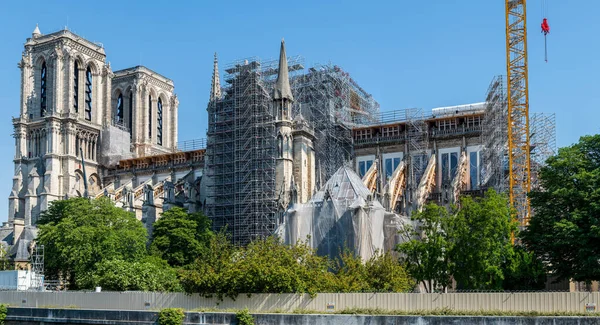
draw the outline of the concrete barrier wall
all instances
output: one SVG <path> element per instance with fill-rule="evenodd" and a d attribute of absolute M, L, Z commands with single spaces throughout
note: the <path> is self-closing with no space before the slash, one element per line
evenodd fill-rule
<path fill-rule="evenodd" d="M 16 307 L 62 308 L 125 310 L 155 310 L 171 307 L 183 308 L 187 310 L 214 309 L 247 309 L 257 312 L 292 312 L 300 309 L 324 312 L 332 312 L 352 308 L 366 308 L 405 311 L 428 310 L 446 308 L 464 311 L 496 310 L 507 311 L 568 312 L 584 312 L 587 304 L 593 304 L 600 307 L 600 292 L 591 292 L 513 293 L 456 293 L 436 294 L 412 293 L 322 293 L 313 298 L 305 294 L 255 294 L 251 296 L 241 295 L 235 300 L 227 299 L 221 301 L 215 298 L 204 298 L 197 295 L 188 295 L 181 293 L 113 292 L 36 292 L 0 291 L 0 303 L 6 303 Z"/>
<path fill-rule="evenodd" d="M 309 315 L 293 314 L 253 314 L 255 325 L 298 325 L 313 324 L 336 325 L 387 325 L 392 324 L 415 325 L 433 325 L 450 324 L 473 325 L 529 325 L 568 324 L 579 325 L 598 324 L 600 318 L 596 317 L 508 317 L 486 316 L 482 317 L 460 316 L 386 316 L 313 314 Z M 142 311 L 120 311 L 28 308 L 9 308 L 5 323 L 7 325 L 43 325 L 47 324 L 96 325 L 157 325 L 158 312 Z M 184 321 L 184 325 L 233 325 L 238 324 L 235 314 L 211 312 L 207 313 L 195 312 L 187 312 Z"/>

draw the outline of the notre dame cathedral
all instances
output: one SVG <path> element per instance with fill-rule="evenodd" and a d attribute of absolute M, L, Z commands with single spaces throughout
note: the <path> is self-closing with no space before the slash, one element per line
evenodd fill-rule
<path fill-rule="evenodd" d="M 101 191 L 103 174 L 108 166 L 123 159 L 173 152 L 177 141 L 177 115 L 178 103 L 171 80 L 145 67 L 140 66 L 113 72 L 107 61 L 104 48 L 65 30 L 45 35 L 36 27 L 31 38 L 27 39 L 19 66 L 21 70 L 21 88 L 20 115 L 13 119 L 16 150 L 14 159 L 15 167 L 12 190 L 9 200 L 9 222 L 15 219 L 23 219 L 25 226 L 35 224 L 40 212 L 46 209 L 51 201 L 71 197 L 84 195 L 84 164 L 88 195 L 93 197 Z"/>

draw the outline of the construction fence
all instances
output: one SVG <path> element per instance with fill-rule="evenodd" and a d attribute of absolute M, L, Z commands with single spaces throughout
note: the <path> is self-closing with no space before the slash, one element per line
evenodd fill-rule
<path fill-rule="evenodd" d="M 446 293 L 442 294 L 414 293 L 321 293 L 312 298 L 306 294 L 267 294 L 239 295 L 236 300 L 226 299 L 222 301 L 216 298 L 204 298 L 197 295 L 189 295 L 182 293 L 128 292 L 44 292 L 0 291 L 0 302 L 15 307 L 62 308 L 119 310 L 158 310 L 164 308 L 182 308 L 188 311 L 212 309 L 233 309 L 237 310 L 247 308 L 253 312 L 292 312 L 302 310 L 321 312 L 335 312 L 347 309 L 376 309 L 394 311 L 420 311 L 447 308 L 459 311 L 501 311 L 576 312 L 595 311 L 600 301 L 600 292 L 549 292 L 495 293 Z"/>

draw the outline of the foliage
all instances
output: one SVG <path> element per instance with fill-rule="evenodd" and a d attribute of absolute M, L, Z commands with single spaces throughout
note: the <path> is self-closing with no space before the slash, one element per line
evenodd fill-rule
<path fill-rule="evenodd" d="M 174 207 L 163 213 L 161 218 L 154 223 L 153 237 L 151 247 L 152 254 L 159 256 L 168 261 L 171 266 L 181 266 L 189 264 L 193 262 L 197 256 L 201 255 L 207 248 L 210 239 L 213 235 L 210 221 L 206 216 L 201 213 L 188 213 L 185 209 L 178 207 Z"/>
<path fill-rule="evenodd" d="M 156 291 L 160 292 L 173 291 L 182 291 L 177 276 L 176 271 L 169 266 L 166 261 L 156 258 L 145 258 L 144 260 L 138 261 L 108 260 L 98 263 L 95 269 L 82 279 L 82 287 L 94 287 L 99 286 L 106 290 L 113 291 Z"/>
<path fill-rule="evenodd" d="M 367 291 L 378 292 L 407 292 L 413 290 L 414 286 L 414 282 L 411 278 L 406 270 L 390 252 L 382 254 L 377 254 L 366 262 L 365 265 L 366 270 L 369 275 L 367 279 L 368 287 Z"/>
<path fill-rule="evenodd" d="M 402 265 L 389 253 L 380 254 L 378 251 L 370 259 L 363 263 L 361 259 L 353 254 L 349 250 L 344 250 L 336 263 L 335 271 L 336 279 L 336 283 L 335 292 L 406 292 L 412 290 L 414 286 L 412 280 Z"/>
<path fill-rule="evenodd" d="M 527 248 L 546 264 L 550 272 L 557 276 L 558 280 L 571 279 L 578 281 L 587 281 L 600 280 L 600 135 L 582 136 L 577 144 L 560 149 L 557 155 L 549 158 L 546 166 L 542 168 L 539 177 L 541 188 L 530 193 L 531 205 L 534 213 L 522 237 L 523 241 Z"/>
<path fill-rule="evenodd" d="M 450 239 L 449 251 L 450 271 L 454 278 L 462 289 L 476 289 L 480 290 L 501 289 L 504 277 L 503 268 L 506 258 L 512 256 L 513 248 L 511 236 L 517 231 L 517 224 L 512 219 L 511 211 L 507 198 L 498 194 L 493 190 L 489 190 L 483 198 L 477 198 L 465 197 L 461 199 L 461 207 L 449 221 L 448 232 Z"/>
<path fill-rule="evenodd" d="M 511 258 L 506 261 L 506 264 L 503 269 L 504 274 L 503 289 L 506 290 L 543 290 L 545 287 L 547 277 L 545 268 L 542 262 L 533 253 L 528 251 L 522 246 L 515 246 Z"/>
<path fill-rule="evenodd" d="M 405 241 L 397 246 L 397 250 L 401 255 L 400 260 L 410 274 L 429 292 L 443 291 L 454 277 L 461 289 L 496 290 L 502 288 L 506 272 L 511 273 L 511 286 L 519 286 L 518 276 L 529 274 L 526 255 L 514 256 L 511 237 L 517 229 L 516 223 L 512 221 L 511 212 L 507 198 L 490 189 L 483 198 L 465 197 L 461 199 L 461 208 L 449 213 L 445 208 L 432 204 L 427 205 L 424 210 L 413 215 L 412 219 L 418 228 L 407 226 L 400 232 Z"/>
<path fill-rule="evenodd" d="M 5 270 L 9 270 L 14 269 L 13 265 L 10 260 L 8 256 L 8 253 L 3 245 L 0 245 L 0 271 Z"/>
<path fill-rule="evenodd" d="M 0 304 L 0 325 L 4 325 L 8 310 L 8 305 L 4 304 Z"/>
<path fill-rule="evenodd" d="M 335 265 L 326 257 L 317 256 L 314 250 L 305 242 L 300 242 L 295 245 L 286 245 L 273 237 L 252 242 L 246 247 L 233 247 L 223 233 L 210 239 L 209 248 L 191 265 L 186 266 L 180 273 L 180 278 L 185 291 L 189 293 L 199 293 L 205 296 L 216 294 L 219 298 L 228 297 L 235 298 L 240 293 L 308 293 L 313 295 L 319 292 L 354 292 L 377 291 L 398 292 L 407 291 L 412 288 L 411 280 L 402 266 L 390 254 L 379 254 L 364 263 L 358 258 L 346 251 Z"/>
<path fill-rule="evenodd" d="M 185 316 L 183 309 L 179 308 L 165 308 L 160 311 L 158 315 L 158 325 L 182 325 L 184 320 Z"/>
<path fill-rule="evenodd" d="M 205 295 L 217 294 L 221 298 L 225 296 L 234 298 L 241 293 L 314 293 L 333 287 L 335 282 L 332 274 L 328 272 L 329 263 L 327 258 L 318 256 L 306 243 L 301 243 L 291 246 L 282 244 L 279 240 L 273 237 L 252 242 L 246 247 L 237 248 L 232 246 L 223 233 L 211 238 L 209 249 L 197 259 L 195 263 L 186 267 L 180 274 L 182 285 L 187 292 Z"/>
<path fill-rule="evenodd" d="M 451 217 L 445 208 L 434 204 L 428 204 L 422 211 L 415 214 L 410 218 L 420 226 L 416 229 L 407 224 L 400 233 L 403 238 L 404 242 L 398 245 L 396 249 L 401 255 L 400 259 L 401 263 L 405 266 L 409 274 L 418 282 L 422 284 L 427 292 L 433 292 L 437 290 L 444 290 L 450 283 L 449 256 L 448 258 L 449 244 L 448 222 Z"/>
<path fill-rule="evenodd" d="M 236 313 L 236 318 L 238 322 L 239 325 L 254 325 L 254 319 L 247 309 L 243 309 L 245 310 L 241 310 Z"/>
<path fill-rule="evenodd" d="M 98 263 L 114 260 L 131 261 L 136 261 L 146 257 L 146 231 L 142 224 L 132 214 L 114 206 L 108 199 L 89 200 L 84 198 L 75 198 L 66 200 L 52 202 L 48 210 L 41 215 L 39 226 L 38 244 L 45 246 L 45 271 L 47 276 L 55 278 L 61 277 L 69 282 L 72 289 L 81 288 L 89 288 L 90 282 L 85 280 L 95 269 Z"/>
<path fill-rule="evenodd" d="M 373 308 L 348 308 L 336 312 L 336 314 L 372 315 L 387 315 L 410 316 L 516 316 L 529 317 L 552 316 L 578 316 L 597 317 L 596 314 L 591 314 L 588 312 L 575 312 L 553 311 L 546 312 L 530 311 L 495 310 L 460 310 L 448 308 L 440 308 L 424 310 L 414 310 L 410 311 L 404 310 L 392 310 Z M 293 313 L 312 314 L 317 314 L 322 312 L 315 311 L 297 310 Z"/>

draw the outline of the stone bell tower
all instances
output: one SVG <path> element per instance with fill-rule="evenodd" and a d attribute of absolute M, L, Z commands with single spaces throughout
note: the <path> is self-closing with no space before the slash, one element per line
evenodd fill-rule
<path fill-rule="evenodd" d="M 276 161 L 276 194 L 279 200 L 279 207 L 287 208 L 290 201 L 290 192 L 293 175 L 293 142 L 291 112 L 292 106 L 294 99 L 291 90 L 288 74 L 288 69 L 284 39 L 281 44 L 278 75 L 273 92 L 273 102 L 275 117 L 275 128 L 277 140 Z"/>

